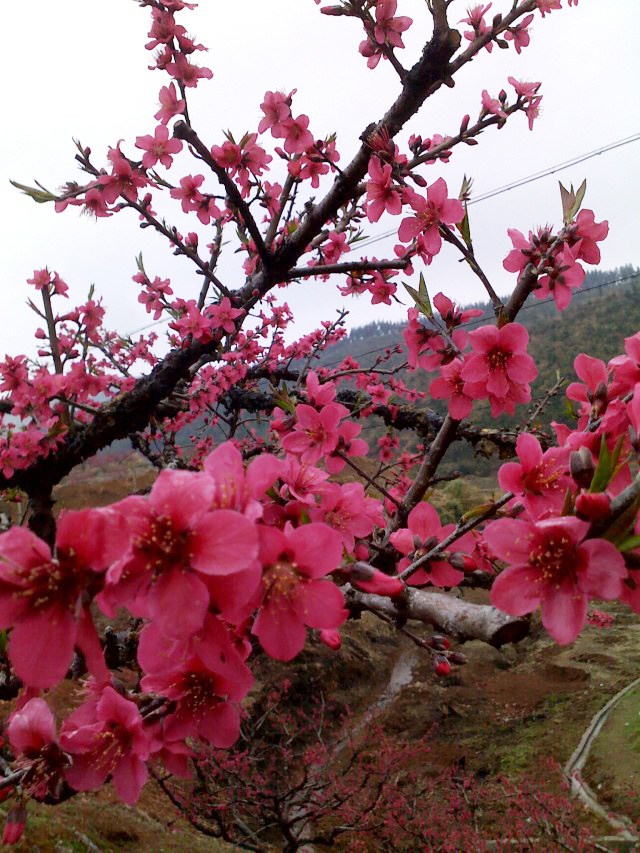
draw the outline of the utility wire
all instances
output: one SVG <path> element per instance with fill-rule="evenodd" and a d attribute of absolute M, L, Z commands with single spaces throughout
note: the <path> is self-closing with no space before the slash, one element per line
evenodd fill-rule
<path fill-rule="evenodd" d="M 557 164 L 546 169 L 489 191 L 469 200 L 468 205 L 483 201 L 509 191 L 515 188 L 528 184 L 559 171 L 633 142 L 640 140 L 640 132 L 626 138 L 608 144 L 600 148 L 564 162 Z M 357 244 L 359 248 L 373 244 L 389 237 L 398 232 L 396 228 L 366 239 Z"/>
<path fill-rule="evenodd" d="M 632 274 L 616 278 L 582 290 L 574 290 L 572 295 L 574 299 L 585 295 L 600 289 L 634 279 L 640 279 L 640 271 Z M 494 320 L 496 316 L 492 313 L 469 321 L 458 326 L 465 329 L 474 327 L 488 320 Z M 535 309 L 554 301 L 552 297 L 546 299 L 526 304 L 521 308 L 519 313 L 529 310 Z M 356 359 L 368 355 L 383 352 L 394 347 L 390 346 L 384 346 L 351 356 Z M 337 365 L 341 363 L 342 359 L 321 365 L 323 367 L 329 367 Z"/>
<path fill-rule="evenodd" d="M 640 132 L 622 139 L 608 144 L 600 148 L 567 161 L 558 164 L 487 192 L 469 200 L 468 205 L 481 202 L 521 186 L 528 184 L 559 171 L 633 142 L 640 140 Z M 397 233 L 397 227 L 365 239 L 357 244 L 358 249 L 381 241 Z M 169 322 L 171 318 L 165 317 L 129 332 L 124 337 L 128 337 L 159 325 Z"/>

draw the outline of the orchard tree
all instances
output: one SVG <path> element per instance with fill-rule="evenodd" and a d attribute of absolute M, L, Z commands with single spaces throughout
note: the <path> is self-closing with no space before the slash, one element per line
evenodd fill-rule
<path fill-rule="evenodd" d="M 213 77 L 182 21 L 193 5 L 179 0 L 136 0 L 151 17 L 146 47 L 163 79 L 156 114 L 143 122 L 136 140 L 114 142 L 103 162 L 77 142 L 81 178 L 56 191 L 15 185 L 67 217 L 76 209 L 98 219 L 120 215 L 162 235 L 169 251 L 189 261 L 193 274 L 177 284 L 137 259 L 138 298 L 155 321 L 168 320 L 166 342 L 154 332 L 134 338 L 104 329 L 101 301 L 92 291 L 83 304 L 69 308 L 65 281 L 53 269 L 36 269 L 31 279 L 39 356 L 7 355 L 1 365 L 0 490 L 28 501 L 26 519 L 0 536 L 0 625 L 5 631 L 2 698 L 18 698 L 5 730 L 11 760 L 0 786 L 16 797 L 4 840 L 20 837 L 27 798 L 54 803 L 112 780 L 121 799 L 135 804 L 153 764 L 184 775 L 197 743 L 228 749 L 239 737 L 241 703 L 252 687 L 252 653 L 258 647 L 277 661 L 293 660 L 311 633 L 337 651 L 342 624 L 366 610 L 401 625 L 418 619 L 447 636 L 423 642 L 441 675 L 460 659 L 447 640 L 479 639 L 497 646 L 524 637 L 534 610 L 557 643 L 571 643 L 584 627 L 591 599 L 621 600 L 640 613 L 637 456 L 640 427 L 640 333 L 625 340 L 625 353 L 607 363 L 578 353 L 568 395 L 580 408 L 574 428 L 557 424 L 554 441 L 530 428 L 517 432 L 466 423 L 478 400 L 488 402 L 492 417 L 523 410 L 537 372 L 518 313 L 529 299 L 551 299 L 564 311 L 586 275 L 582 264 L 598 264 L 608 225 L 582 206 L 584 191 L 562 190 L 563 225 L 509 234 L 514 246 L 502 263 L 515 279 L 510 297 L 500 299 L 474 254 L 468 210 L 469 184 L 456 193 L 439 174 L 461 148 L 515 120 L 534 125 L 541 106 L 541 84 L 509 77 L 507 90 L 486 91 L 452 136 L 418 135 L 420 107 L 443 86 L 450 87 L 473 59 L 497 48 L 524 50 L 532 21 L 562 8 L 560 0 L 520 0 L 475 6 L 452 24 L 453 0 L 427 0 L 419 27 L 430 34 L 413 66 L 403 59 L 403 35 L 414 23 L 393 0 L 342 0 L 317 12 L 361 26 L 360 54 L 372 72 L 389 62 L 399 77 L 400 94 L 362 129 L 352 161 L 343 162 L 335 134 L 320 139 L 294 92 L 266 91 L 251 132 L 204 140 L 189 106 L 189 91 Z M 318 356 L 345 335 L 342 317 L 289 344 L 285 333 L 294 320 L 279 290 L 313 278 L 389 306 L 403 277 L 428 268 L 432 280 L 444 245 L 468 265 L 488 291 L 495 317 L 457 307 L 443 291 L 429 295 L 421 273 L 403 335 L 408 370 L 431 372 L 430 397 L 447 401 L 448 415 L 440 416 L 403 382 L 389 352 L 369 367 L 348 356 L 335 368 L 322 367 Z M 160 470 L 152 489 L 104 508 L 54 514 L 52 489 L 78 465 L 118 439 L 127 438 Z M 456 442 L 489 442 L 515 459 L 499 468 L 502 497 L 445 526 L 429 499 L 446 451 Z M 84 679 L 85 699 L 57 728 L 46 693 L 65 678 Z M 398 231 L 391 258 L 360 257 L 358 242 L 369 226 L 384 219 Z M 473 584 L 490 585 L 492 605 L 475 605 L 440 591 Z M 184 234 L 154 210 L 168 200 L 190 217 L 193 229 Z M 387 430 L 374 449 L 362 437 L 362 418 L 377 418 Z M 219 266 L 225 253 L 235 254 L 239 272 L 228 278 Z M 107 625 L 123 609 L 131 615 L 128 629 Z M 413 436 L 402 452 L 396 434 Z M 395 142 L 410 121 L 408 143 Z M 193 436 L 187 452 L 176 437 Z"/>

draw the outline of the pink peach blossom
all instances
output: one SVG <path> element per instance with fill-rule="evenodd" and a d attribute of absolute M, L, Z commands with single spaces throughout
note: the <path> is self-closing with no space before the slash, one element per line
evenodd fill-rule
<path fill-rule="evenodd" d="M 262 602 L 252 629 L 266 653 L 279 660 L 291 660 L 303 649 L 306 635 L 305 625 L 318 629 L 336 629 L 344 620 L 344 602 L 342 593 L 334 583 L 323 578 L 338 567 L 342 554 L 342 546 L 340 534 L 326 525 L 315 522 L 293 530 L 282 531 L 264 527 L 260 529 L 260 561 L 263 565 Z"/>
<path fill-rule="evenodd" d="M 46 544 L 27 529 L 15 526 L 0 536 L 0 626 L 12 629 L 9 641 L 9 657 L 18 676 L 29 686 L 44 688 L 52 686 L 63 678 L 71 662 L 75 645 L 84 652 L 90 670 L 98 679 L 107 680 L 107 673 L 96 631 L 88 607 L 90 600 L 103 586 L 105 569 L 124 552 L 129 540 L 127 525 L 119 514 L 109 509 L 64 513 L 58 523 L 55 559 Z"/>
<path fill-rule="evenodd" d="M 459 200 L 447 197 L 447 186 L 444 179 L 440 178 L 428 187 L 426 199 L 412 190 L 406 189 L 404 193 L 403 200 L 408 202 L 415 212 L 416 216 L 403 219 L 398 232 L 398 237 L 404 244 L 423 234 L 424 245 L 430 255 L 436 255 L 440 250 L 442 241 L 438 229 L 439 223 L 454 224 L 464 219 L 464 209 Z"/>
<path fill-rule="evenodd" d="M 538 375 L 533 360 L 526 351 L 528 340 L 528 333 L 522 325 L 517 323 L 508 323 L 500 328 L 493 326 L 484 326 L 469 333 L 473 353 L 466 358 L 460 375 L 465 382 L 465 393 L 476 399 L 478 395 L 491 395 L 498 399 L 505 399 L 514 385 L 525 386 Z"/>
<path fill-rule="evenodd" d="M 552 448 L 543 452 L 539 441 L 532 434 L 520 433 L 516 443 L 516 451 L 521 463 L 509 462 L 502 465 L 498 475 L 499 482 L 502 489 L 513 492 L 523 503 L 528 513 L 535 519 L 550 513 L 557 513 L 562 509 L 567 489 L 573 484 L 568 474 L 568 466 L 570 449 L 566 447 Z"/>
<path fill-rule="evenodd" d="M 588 601 L 592 598 L 615 599 L 621 595 L 627 571 L 622 556 L 611 542 L 600 539 L 585 539 L 591 525 L 574 517 L 564 517 L 543 519 L 534 523 L 521 520 L 503 519 L 491 523 L 484 531 L 484 538 L 496 557 L 509 565 L 497 578 L 492 587 L 491 598 L 493 605 L 514 616 L 524 615 L 542 606 L 542 623 L 557 643 L 568 644 L 574 640 L 585 624 Z"/>
<path fill-rule="evenodd" d="M 62 748 L 73 756 L 73 761 L 64 774 L 68 782 L 76 791 L 97 791 L 111 775 L 119 797 L 129 805 L 133 805 L 137 800 L 148 775 L 146 764 L 150 751 L 149 737 L 143 729 L 142 717 L 135 703 L 124 698 L 111 687 L 107 685 L 98 700 L 81 707 L 66 719 L 62 727 L 60 742 Z"/>

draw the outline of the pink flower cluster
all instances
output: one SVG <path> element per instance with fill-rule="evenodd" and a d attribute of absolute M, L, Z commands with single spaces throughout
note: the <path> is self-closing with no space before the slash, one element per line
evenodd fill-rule
<path fill-rule="evenodd" d="M 33 796 L 41 799 L 65 781 L 77 791 L 96 790 L 110 777 L 124 802 L 134 803 L 147 777 L 147 761 L 158 759 L 170 769 L 184 771 L 191 750 L 187 742 L 197 737 L 223 749 L 239 736 L 239 705 L 254 681 L 247 663 L 252 634 L 270 656 L 288 661 L 302 650 L 309 626 L 335 645 L 346 614 L 342 591 L 328 576 L 340 569 L 344 552 L 354 554 L 357 540 L 384 522 L 378 502 L 366 496 L 360 483 L 327 483 L 328 474 L 313 465 L 321 460 L 337 471 L 345 462 L 332 454 L 340 447 L 348 454 L 366 454 L 367 447 L 347 423 L 339 427 L 343 406 L 333 401 L 334 383 L 321 384 L 312 372 L 307 379 L 307 404 L 298 404 L 296 426 L 282 438 L 291 453 L 285 461 L 264 453 L 244 467 L 240 451 L 229 441 L 206 456 L 202 472 L 163 470 L 147 497 L 131 496 L 107 508 L 64 513 L 59 522 L 54 551 L 26 528 L 14 527 L 0 536 L 0 626 L 10 630 L 9 660 L 31 696 L 60 682 L 71 664 L 75 648 L 83 654 L 91 676 L 86 701 L 64 721 L 59 740 L 51 713 L 42 698 L 30 698 L 13 717 L 8 732 Z M 112 619 L 122 607 L 143 621 L 136 661 L 143 673 L 138 694 L 111 680 L 94 622 L 92 604 Z M 370 567 L 352 574 L 353 584 L 384 595 L 396 595 L 404 586 Z"/>

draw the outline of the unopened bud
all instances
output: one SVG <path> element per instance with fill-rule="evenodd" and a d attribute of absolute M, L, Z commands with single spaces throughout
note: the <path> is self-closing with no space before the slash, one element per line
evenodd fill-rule
<path fill-rule="evenodd" d="M 608 391 L 606 383 L 602 381 L 598 383 L 593 395 L 594 399 L 594 408 L 598 417 L 604 414 L 608 405 Z"/>
<path fill-rule="evenodd" d="M 419 536 L 415 535 L 413 540 L 413 544 L 415 551 L 420 549 L 427 553 L 430 550 L 436 545 L 438 541 L 437 537 L 432 536 L 427 539 L 423 541 Z"/>
<path fill-rule="evenodd" d="M 476 570 L 477 566 L 475 561 L 470 557 L 457 551 L 449 557 L 449 564 L 456 569 L 466 572 L 472 572 Z"/>
<path fill-rule="evenodd" d="M 570 473 L 576 484 L 582 488 L 589 488 L 595 471 L 595 463 L 592 455 L 589 449 L 585 445 L 577 451 L 570 452 Z"/>
<path fill-rule="evenodd" d="M 384 596 L 393 597 L 401 594 L 404 590 L 404 583 L 400 578 L 391 576 L 382 572 L 365 562 L 360 561 L 353 564 L 349 569 L 350 579 L 353 585 L 360 590 L 366 592 Z"/>
<path fill-rule="evenodd" d="M 27 815 L 24 805 L 19 804 L 13 806 L 8 812 L 2 838 L 2 844 L 15 844 L 21 837 L 25 828 Z"/>
<path fill-rule="evenodd" d="M 366 560 L 369 555 L 369 550 L 365 543 L 358 543 L 354 549 L 354 553 L 358 560 Z"/>
<path fill-rule="evenodd" d="M 433 634 L 427 642 L 430 647 L 437 651 L 446 651 L 450 646 L 450 642 L 448 638 L 442 635 Z"/>
<path fill-rule="evenodd" d="M 345 11 L 343 7 L 339 6 L 324 6 L 326 7 L 321 7 L 320 12 L 325 15 L 332 16 L 341 16 L 345 15 Z"/>
<path fill-rule="evenodd" d="M 433 665 L 434 671 L 438 676 L 448 676 L 451 672 L 451 666 L 449 662 L 446 657 L 442 656 L 436 656 L 433 661 Z"/>
<path fill-rule="evenodd" d="M 338 630 L 334 629 L 323 629 L 319 631 L 319 637 L 320 641 L 333 650 L 338 650 L 341 646 L 341 636 Z"/>
<path fill-rule="evenodd" d="M 427 183 L 426 179 L 422 176 L 420 175 L 412 174 L 412 176 L 411 176 L 413 180 L 416 184 L 417 185 L 422 188 L 427 187 Z"/>
<path fill-rule="evenodd" d="M 578 496 L 575 503 L 576 515 L 581 519 L 591 521 L 595 521 L 604 518 L 609 514 L 610 508 L 610 499 L 608 495 L 602 491 L 598 493 L 586 493 Z"/>
<path fill-rule="evenodd" d="M 449 662 L 458 665 L 462 665 L 467 663 L 467 659 L 465 655 L 460 652 L 454 651 L 448 653 L 448 658 Z"/>
<path fill-rule="evenodd" d="M 608 396 L 608 392 L 606 383 L 604 381 L 600 381 L 596 387 L 594 394 L 595 399 L 606 401 Z"/>

